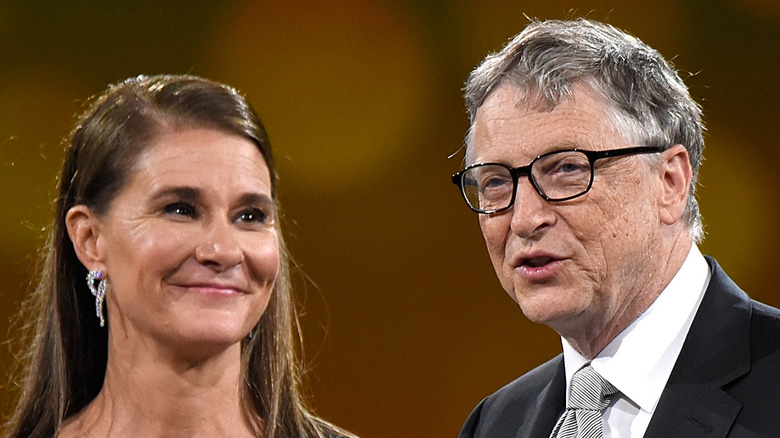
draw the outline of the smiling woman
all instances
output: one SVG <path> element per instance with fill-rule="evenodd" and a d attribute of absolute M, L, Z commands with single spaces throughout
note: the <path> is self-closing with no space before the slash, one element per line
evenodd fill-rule
<path fill-rule="evenodd" d="M 314 416 L 302 400 L 300 382 L 301 369 L 294 342 L 297 319 L 288 276 L 288 258 L 276 218 L 276 179 L 269 144 L 263 126 L 244 98 L 232 88 L 192 76 L 143 76 L 114 85 L 93 100 L 74 128 L 61 177 L 55 216 L 44 258 L 40 284 L 27 304 L 35 319 L 21 398 L 7 429 L 9 436 L 197 436 L 346 437 L 351 435 Z"/>
<path fill-rule="evenodd" d="M 111 284 L 111 292 L 106 298 L 107 310 L 114 322 L 109 329 L 109 349 L 120 357 L 146 350 L 144 342 L 149 337 L 176 354 L 175 360 L 200 361 L 238 348 L 240 342 L 259 320 L 269 301 L 279 267 L 279 248 L 274 216 L 269 169 L 256 145 L 246 138 L 214 130 L 186 128 L 160 132 L 138 157 L 129 179 L 104 215 L 95 215 L 88 206 L 81 204 L 71 208 L 66 217 L 66 224 L 78 257 L 90 271 L 106 272 L 107 276 L 102 280 Z M 118 363 L 132 363 L 129 356 Z"/>

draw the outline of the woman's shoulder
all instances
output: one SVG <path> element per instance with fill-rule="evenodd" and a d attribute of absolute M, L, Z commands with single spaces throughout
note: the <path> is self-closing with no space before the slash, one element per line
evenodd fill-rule
<path fill-rule="evenodd" d="M 329 432 L 326 436 L 326 438 L 359 438 L 358 436 L 351 434 L 343 434 L 339 432 Z"/>
<path fill-rule="evenodd" d="M 325 431 L 321 431 L 322 438 L 359 438 L 358 436 L 336 426 L 330 425 Z"/>

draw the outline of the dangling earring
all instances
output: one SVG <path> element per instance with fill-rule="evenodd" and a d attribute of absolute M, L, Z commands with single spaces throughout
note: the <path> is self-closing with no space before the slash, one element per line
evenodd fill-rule
<path fill-rule="evenodd" d="M 256 334 L 260 331 L 259 324 L 257 325 L 255 325 L 250 331 L 247 336 L 247 340 L 248 338 L 250 340 L 254 338 Z"/>
<path fill-rule="evenodd" d="M 103 278 L 103 271 L 90 271 L 86 277 L 88 288 L 95 298 L 96 302 L 96 314 L 100 321 L 100 326 L 105 327 L 105 318 L 103 312 L 103 304 L 108 284 L 107 279 Z"/>

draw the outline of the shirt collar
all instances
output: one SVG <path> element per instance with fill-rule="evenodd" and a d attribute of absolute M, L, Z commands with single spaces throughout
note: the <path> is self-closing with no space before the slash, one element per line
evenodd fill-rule
<path fill-rule="evenodd" d="M 652 305 L 605 347 L 591 362 L 594 369 L 617 388 L 621 394 L 637 404 L 642 410 L 653 412 L 668 379 L 709 281 L 710 275 L 709 266 L 694 243 L 685 261 L 677 273 Z M 566 340 L 562 338 L 567 386 L 567 399 L 572 376 L 580 368 L 588 363 L 588 359 L 577 352 Z"/>

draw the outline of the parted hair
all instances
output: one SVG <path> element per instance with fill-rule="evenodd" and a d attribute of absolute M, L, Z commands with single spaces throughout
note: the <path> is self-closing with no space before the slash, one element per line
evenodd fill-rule
<path fill-rule="evenodd" d="M 53 223 L 49 226 L 47 243 L 41 254 L 39 284 L 26 303 L 27 313 L 34 321 L 28 325 L 28 349 L 23 359 L 22 391 L 15 412 L 6 426 L 6 434 L 13 437 L 54 437 L 64 421 L 77 413 L 95 398 L 102 386 L 107 364 L 108 334 L 96 322 L 94 300 L 87 288 L 85 279 L 87 271 L 77 258 L 65 226 L 65 217 L 71 207 L 82 204 L 103 215 L 128 180 L 137 158 L 161 130 L 169 128 L 207 128 L 241 136 L 253 142 L 265 158 L 271 177 L 273 198 L 277 197 L 276 180 L 269 140 L 260 120 L 244 96 L 231 87 L 191 75 L 157 75 L 132 78 L 110 86 L 102 93 L 90 99 L 71 133 L 59 182 Z M 302 392 L 301 381 L 304 370 L 299 356 L 297 311 L 292 296 L 289 268 L 290 260 L 278 228 L 280 268 L 270 301 L 261 319 L 241 344 L 241 400 L 244 417 L 258 435 L 266 438 L 351 436 L 314 415 L 308 407 Z"/>
<path fill-rule="evenodd" d="M 579 83 L 588 86 L 604 100 L 614 125 L 628 141 L 641 145 L 673 146 L 680 143 L 687 149 L 693 173 L 692 181 L 683 220 L 694 239 L 699 242 L 703 236 L 702 224 L 695 192 L 704 147 L 702 113 L 677 72 L 659 53 L 638 39 L 610 25 L 587 19 L 582 18 L 574 20 L 533 21 L 499 51 L 488 55 L 470 74 L 465 85 L 464 94 L 471 125 L 466 138 L 467 161 L 470 154 L 474 122 L 478 110 L 492 91 L 502 85 L 510 85 L 524 92 L 526 98 L 551 110 L 562 100 L 572 98 L 572 86 Z"/>

